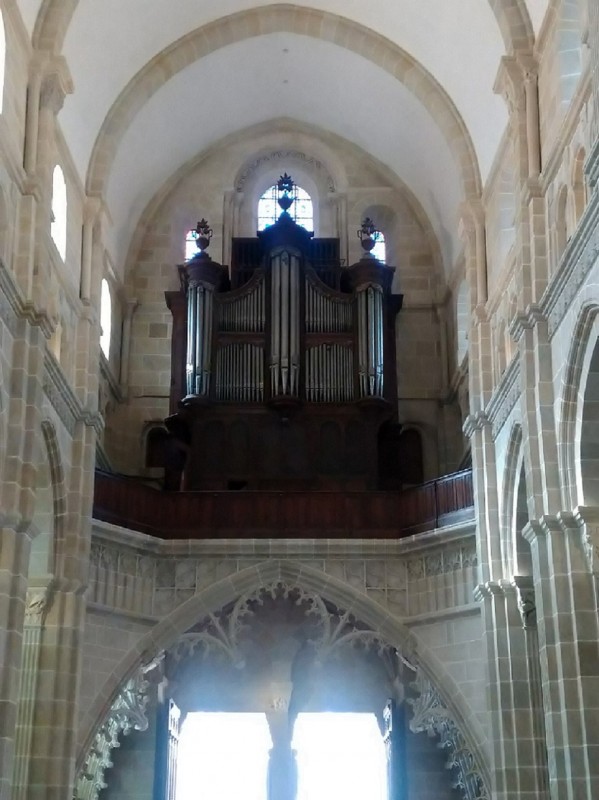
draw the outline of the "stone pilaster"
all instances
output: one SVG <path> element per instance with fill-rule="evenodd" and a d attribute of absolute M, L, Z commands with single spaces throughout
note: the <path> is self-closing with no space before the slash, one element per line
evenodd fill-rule
<path fill-rule="evenodd" d="M 552 355 L 549 339 L 547 321 L 536 306 L 529 306 L 525 313 L 519 314 L 512 324 L 511 332 L 518 343 L 521 368 L 521 389 L 523 445 L 530 458 L 525 461 L 530 516 L 537 519 L 547 513 L 553 513 L 559 509 L 561 504 L 556 434 L 555 435 Z"/>
<path fill-rule="evenodd" d="M 524 600 L 526 582 L 518 578 L 514 584 L 504 580 L 491 581 L 479 586 L 475 592 L 476 599 L 482 602 L 489 672 L 489 692 L 493 761 L 493 800 L 540 800 L 547 797 L 547 766 L 544 748 L 544 729 L 540 712 L 541 692 L 535 629 L 533 616 L 534 598 L 532 587 Z"/>
<path fill-rule="evenodd" d="M 495 445 L 493 440 L 491 423 L 483 411 L 469 415 L 464 425 L 464 433 L 471 441 L 475 506 L 478 533 L 477 542 L 479 565 L 480 582 L 486 582 L 502 575 L 497 477 Z"/>
<path fill-rule="evenodd" d="M 549 772 L 549 787 L 551 800 L 591 800 L 599 795 L 599 734 L 596 723 L 599 713 L 599 655 L 597 643 L 599 635 L 593 577 L 586 558 L 583 533 L 575 518 L 566 516 L 546 516 L 537 521 L 532 521 L 524 528 L 524 535 L 531 545 L 537 613 L 539 650 Z"/>
<path fill-rule="evenodd" d="M 21 319 L 17 323 L 17 336 L 14 343 L 14 359 L 10 379 L 12 398 L 9 411 L 5 444 L 3 482 L 0 488 L 0 611 L 0 692 L 0 799 L 5 800 L 9 798 L 15 746 L 15 733 L 20 683 L 23 632 L 26 604 L 27 582 L 31 545 L 29 527 L 33 516 L 36 473 L 37 468 L 35 446 L 36 435 L 39 431 L 45 339 L 40 327 Z"/>
<path fill-rule="evenodd" d="M 40 651 L 43 627 L 51 599 L 51 587 L 29 589 L 27 597 L 23 635 L 23 653 L 21 667 L 21 678 L 16 727 L 15 761 L 13 779 L 13 800 L 26 800 L 29 781 L 29 769 L 32 750 L 33 731 L 39 676 Z"/>
<path fill-rule="evenodd" d="M 591 81 L 593 115 L 591 127 L 591 133 L 593 144 L 589 154 L 585 168 L 590 186 L 596 189 L 599 179 L 599 5 L 593 0 L 585 0 L 588 9 L 587 24 L 587 42 L 589 47 L 590 59 Z"/>

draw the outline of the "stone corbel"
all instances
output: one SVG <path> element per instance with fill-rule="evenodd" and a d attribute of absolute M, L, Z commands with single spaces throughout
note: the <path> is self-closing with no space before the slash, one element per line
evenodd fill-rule
<path fill-rule="evenodd" d="M 532 577 L 528 576 L 513 576 L 512 585 L 516 591 L 517 603 L 518 608 L 522 621 L 522 627 L 525 629 L 536 628 L 537 620 L 535 595 Z"/>

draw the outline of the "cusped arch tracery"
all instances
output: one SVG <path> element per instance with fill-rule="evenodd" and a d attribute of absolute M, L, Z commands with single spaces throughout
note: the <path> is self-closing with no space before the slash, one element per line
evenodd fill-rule
<path fill-rule="evenodd" d="M 353 620 L 360 621 L 355 627 L 368 638 L 389 647 L 413 669 L 419 693 L 419 703 L 414 712 L 422 726 L 419 730 L 429 730 L 429 723 L 440 716 L 453 725 L 480 778 L 479 786 L 488 786 L 488 768 L 480 747 L 484 737 L 478 721 L 455 682 L 436 658 L 402 623 L 377 603 L 343 582 L 314 568 L 300 563 L 273 559 L 248 568 L 217 582 L 185 602 L 152 629 L 121 661 L 91 707 L 82 725 L 86 733 L 77 763 L 82 787 L 76 796 L 81 800 L 88 796 L 86 771 L 90 757 L 95 764 L 98 748 L 106 746 L 107 730 L 115 730 L 115 719 L 129 724 L 121 695 L 134 699 L 145 708 L 144 677 L 163 656 L 163 652 L 172 650 L 200 620 L 210 618 L 232 603 L 243 605 L 245 598 L 258 596 L 263 590 L 271 591 L 276 587 L 299 592 L 320 604 L 331 603 L 342 612 L 343 619 L 350 619 L 350 626 L 340 633 L 352 635 Z M 429 709 L 433 715 L 428 722 L 426 705 L 432 699 L 439 712 Z M 338 631 L 329 629 L 327 641 L 334 644 Z M 224 635 L 224 647 L 231 645 L 230 636 Z"/>

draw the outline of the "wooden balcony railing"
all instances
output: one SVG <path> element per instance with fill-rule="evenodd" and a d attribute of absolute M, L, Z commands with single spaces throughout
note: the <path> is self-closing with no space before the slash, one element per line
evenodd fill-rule
<path fill-rule="evenodd" d="M 401 492 L 379 491 L 348 492 L 290 491 L 238 491 L 164 492 L 144 484 L 140 480 L 98 471 L 95 479 L 94 518 L 166 539 L 252 538 L 399 538 L 456 522 L 473 518 L 473 492 L 471 471 L 467 469 Z"/>

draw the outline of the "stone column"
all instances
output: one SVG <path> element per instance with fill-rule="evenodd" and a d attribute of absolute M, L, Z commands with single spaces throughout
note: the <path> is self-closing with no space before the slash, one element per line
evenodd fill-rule
<path fill-rule="evenodd" d="M 553 364 L 547 321 L 536 306 L 529 306 L 526 312 L 519 314 L 513 323 L 511 332 L 518 343 L 521 368 L 523 445 L 530 457 L 526 462 L 526 477 L 529 499 L 529 511 L 531 518 L 538 518 L 547 513 L 554 513 L 560 509 L 561 502 L 557 448 L 554 418 Z"/>
<path fill-rule="evenodd" d="M 39 679 L 39 669 L 41 638 L 46 615 L 51 599 L 51 588 L 31 588 L 27 593 L 23 640 L 23 655 L 21 667 L 21 678 L 16 727 L 15 766 L 13 777 L 13 800 L 26 800 L 29 780 L 29 770 L 32 751 L 33 728 Z"/>
<path fill-rule="evenodd" d="M 297 792 L 297 776 L 296 753 L 291 747 L 292 730 L 287 710 L 267 712 L 267 718 L 272 739 L 273 746 L 269 753 L 267 785 L 267 800 L 295 800 Z"/>
<path fill-rule="evenodd" d="M 16 715 L 19 694 L 23 631 L 26 603 L 27 581 L 31 543 L 28 531 L 33 517 L 36 474 L 37 467 L 35 443 L 40 427 L 40 415 L 45 344 L 45 338 L 40 326 L 31 326 L 27 320 L 19 319 L 15 326 L 16 334 L 13 349 L 13 364 L 10 376 L 12 398 L 10 403 L 4 457 L 3 481 L 0 487 L 0 632 L 0 694 L 0 800 L 8 800 L 14 759 Z"/>
<path fill-rule="evenodd" d="M 557 515 L 530 522 L 524 529 L 524 535 L 531 545 L 539 639 L 539 649 L 549 771 L 550 800 L 593 800 L 599 796 L 599 731 L 596 726 L 599 715 L 599 653 L 597 643 L 599 632 L 594 584 L 585 549 L 585 538 L 579 521 L 570 515 Z"/>
<path fill-rule="evenodd" d="M 591 126 L 591 139 L 594 143 L 589 153 L 585 169 L 591 187 L 596 188 L 599 180 L 599 5 L 593 0 L 586 0 L 588 11 L 587 23 L 588 23 L 587 35 L 590 57 L 592 100 L 593 116 Z"/>
<path fill-rule="evenodd" d="M 475 598 L 482 602 L 489 670 L 489 695 L 491 719 L 490 729 L 493 755 L 493 800 L 541 800 L 547 797 L 547 768 L 544 744 L 544 728 L 540 711 L 541 691 L 534 623 L 534 606 L 529 596 L 524 600 L 524 584 L 511 584 L 506 581 L 491 581 L 476 588 Z"/>

